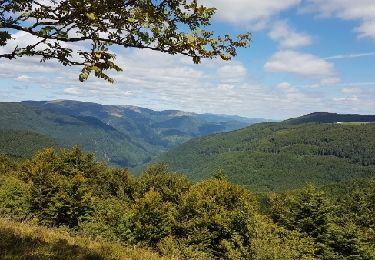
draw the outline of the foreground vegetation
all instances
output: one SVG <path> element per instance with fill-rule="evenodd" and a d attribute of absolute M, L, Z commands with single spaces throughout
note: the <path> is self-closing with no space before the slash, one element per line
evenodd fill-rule
<path fill-rule="evenodd" d="M 48 228 L 29 223 L 21 223 L 8 219 L 0 218 L 0 258 L 3 259 L 99 259 L 147 259 L 151 260 L 162 259 L 172 259 L 170 258 L 163 258 L 156 253 L 148 250 L 131 246 L 127 246 L 114 242 L 107 242 L 95 240 L 87 237 L 70 235 L 67 229 Z"/>
<path fill-rule="evenodd" d="M 2 217 L 0 228 L 3 239 L 1 246 L 2 257 L 15 258 L 34 254 L 62 257 L 62 250 L 74 258 L 111 259 L 125 259 L 129 255 L 120 254 L 123 250 L 136 258 L 151 258 L 158 256 L 148 250 L 136 249 L 132 252 L 119 244 L 154 250 L 160 256 L 178 259 L 375 259 L 375 221 L 373 217 L 375 210 L 375 180 L 366 180 L 319 189 L 312 186 L 282 194 L 257 194 L 227 181 L 220 173 L 202 182 L 193 183 L 184 176 L 172 173 L 163 165 L 152 166 L 139 177 L 132 177 L 126 169 L 111 168 L 95 160 L 93 155 L 82 153 L 77 147 L 70 150 L 56 151 L 52 149 L 43 150 L 28 161 L 17 163 L 4 156 L 0 157 L 0 213 Z M 52 229 L 38 228 L 34 224 L 45 226 Z M 19 224 L 20 220 L 30 224 Z M 21 250 L 15 251 L 17 245 Z"/>

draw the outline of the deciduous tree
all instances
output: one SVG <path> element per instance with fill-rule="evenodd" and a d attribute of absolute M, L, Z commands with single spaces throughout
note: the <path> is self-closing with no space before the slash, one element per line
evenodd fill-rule
<path fill-rule="evenodd" d="M 85 81 L 92 72 L 98 77 L 113 82 L 112 78 L 105 72 L 109 70 L 121 71 L 122 69 L 115 62 L 115 55 L 110 48 L 112 45 L 127 48 L 149 49 L 170 54 L 180 54 L 192 57 L 194 63 L 199 63 L 202 58 L 209 58 L 220 57 L 226 61 L 236 55 L 236 48 L 248 46 L 250 39 L 250 33 L 240 35 L 234 39 L 230 35 L 218 36 L 206 28 L 216 10 L 199 4 L 197 0 L 0 0 L 0 46 L 8 45 L 12 40 L 12 35 L 16 32 L 25 32 L 37 40 L 22 46 L 17 46 L 7 53 L 1 54 L 0 58 L 16 59 L 25 56 L 40 56 L 42 61 L 53 59 L 66 66 L 77 65 L 83 67 L 78 79 Z M 81 44 L 81 50 L 72 47 L 71 43 Z"/>

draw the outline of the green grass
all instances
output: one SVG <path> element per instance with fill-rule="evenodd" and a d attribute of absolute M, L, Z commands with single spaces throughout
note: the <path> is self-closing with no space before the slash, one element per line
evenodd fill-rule
<path fill-rule="evenodd" d="M 74 236 L 63 230 L 56 229 L 52 229 L 27 223 L 16 222 L 8 219 L 0 218 L 0 259 L 8 260 L 21 259 L 59 259 L 63 260 L 72 259 L 144 259 L 152 260 L 163 259 L 173 259 L 171 258 L 163 258 L 156 253 L 146 249 L 135 247 L 125 246 L 121 244 L 110 242 L 112 243 L 94 240 L 86 237 Z"/>

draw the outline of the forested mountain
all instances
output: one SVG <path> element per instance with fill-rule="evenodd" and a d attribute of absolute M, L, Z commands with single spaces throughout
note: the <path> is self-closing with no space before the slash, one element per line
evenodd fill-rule
<path fill-rule="evenodd" d="M 81 116 L 73 116 L 54 112 L 43 109 L 36 108 L 17 103 L 0 103 L 0 128 L 12 131 L 17 130 L 29 131 L 47 136 L 55 140 L 59 146 L 71 146 L 78 145 L 85 150 L 94 152 L 100 160 L 104 160 L 107 162 L 123 166 L 134 166 L 137 164 L 145 162 L 152 155 L 148 150 L 138 143 L 133 141 L 131 137 L 125 134 L 93 117 Z M 22 149 L 23 145 L 18 148 Z"/>
<path fill-rule="evenodd" d="M 369 115 L 347 114 L 342 114 L 323 112 L 316 112 L 310 114 L 295 118 L 292 118 L 285 121 L 286 123 L 291 124 L 315 123 L 335 123 L 340 122 L 338 123 L 349 122 L 375 122 L 375 115 Z"/>
<path fill-rule="evenodd" d="M 11 146 L 5 145 L 0 152 L 19 156 L 29 154 L 32 150 L 22 144 L 24 140 L 29 143 L 31 133 L 42 135 L 46 138 L 52 140 L 59 146 L 64 147 L 78 145 L 87 151 L 94 152 L 99 160 L 103 160 L 113 165 L 128 167 L 134 167 L 148 162 L 160 153 L 194 137 L 241 128 L 262 120 L 263 119 L 250 119 L 241 117 L 205 114 L 202 115 L 173 110 L 163 111 L 158 111 L 132 106 L 105 106 L 94 103 L 63 100 L 37 102 L 29 101 L 18 103 L 0 103 L 0 129 L 6 129 L 8 134 L 1 136 L 4 143 L 8 137 L 15 139 L 9 135 L 12 131 L 19 136 L 20 142 L 12 142 Z M 45 142 L 41 140 L 30 141 L 37 144 L 31 145 L 39 148 L 51 146 L 49 142 Z M 29 131 L 22 133 L 14 130 Z"/>
<path fill-rule="evenodd" d="M 88 116 L 96 118 L 108 125 L 112 126 L 118 130 L 127 134 L 141 143 L 146 147 L 151 146 L 155 149 L 160 150 L 168 149 L 195 137 L 213 133 L 229 131 L 245 127 L 252 124 L 265 121 L 265 119 L 254 118 L 252 119 L 240 117 L 206 114 L 198 114 L 174 110 L 156 111 L 139 107 L 129 106 L 102 105 L 94 103 L 73 101 L 69 100 L 41 101 L 43 102 L 27 101 L 22 103 L 28 105 L 49 110 L 55 112 L 77 116 Z"/>
<path fill-rule="evenodd" d="M 172 170 L 184 173 L 195 180 L 202 180 L 213 174 L 222 173 L 226 174 L 229 180 L 257 191 L 278 191 L 299 188 L 310 182 L 320 185 L 337 182 L 350 179 L 375 177 L 375 124 L 347 123 L 349 124 L 323 123 L 295 124 L 297 120 L 304 121 L 305 116 L 300 119 L 294 119 L 292 125 L 290 119 L 280 123 L 261 123 L 240 130 L 193 139 L 162 155 L 158 160 L 167 162 Z M 336 119 L 342 119 L 346 117 L 338 115 Z M 355 117 L 349 116 L 352 123 Z"/>

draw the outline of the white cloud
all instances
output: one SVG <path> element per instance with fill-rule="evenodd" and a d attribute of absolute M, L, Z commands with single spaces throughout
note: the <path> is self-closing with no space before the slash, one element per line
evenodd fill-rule
<path fill-rule="evenodd" d="M 279 72 L 290 73 L 302 76 L 306 76 L 313 79 L 319 79 L 321 84 L 333 84 L 338 83 L 340 79 L 338 78 L 337 73 L 333 64 L 313 55 L 294 51 L 279 51 L 272 56 L 266 63 L 264 66 L 265 69 L 270 72 Z"/>
<path fill-rule="evenodd" d="M 337 111 L 344 111 L 348 113 L 372 114 L 375 109 L 375 104 L 374 100 L 375 94 L 375 88 L 372 88 L 375 84 L 369 85 L 364 84 L 362 87 L 357 86 L 355 87 L 346 87 L 342 88 L 340 92 L 336 93 L 332 99 L 332 107 L 335 107 Z"/>
<path fill-rule="evenodd" d="M 26 75 L 21 75 L 17 77 L 16 80 L 19 81 L 28 81 L 32 78 L 30 76 Z"/>
<path fill-rule="evenodd" d="M 342 93 L 347 94 L 354 94 L 358 93 L 357 94 L 362 92 L 362 90 L 360 88 L 356 87 L 345 87 L 347 88 L 342 88 L 341 91 Z"/>
<path fill-rule="evenodd" d="M 269 37 L 274 40 L 280 43 L 281 48 L 296 48 L 306 46 L 311 44 L 312 40 L 311 36 L 305 33 L 301 33 L 297 32 L 292 28 L 289 26 L 287 22 L 283 21 L 278 21 L 273 25 L 272 29 L 269 34 Z"/>
<path fill-rule="evenodd" d="M 363 21 L 361 25 L 354 30 L 359 33 L 359 35 L 361 38 L 366 37 L 372 38 L 375 42 L 375 17 L 374 18 L 371 20 Z M 375 15 L 374 13 L 374 17 Z"/>
<path fill-rule="evenodd" d="M 363 53 L 359 53 L 345 54 L 340 54 L 324 58 L 327 60 L 342 59 L 346 59 L 359 58 L 364 57 L 375 56 L 375 52 L 367 52 Z"/>
<path fill-rule="evenodd" d="M 220 67 L 219 69 L 218 67 L 217 73 L 220 79 L 224 82 L 239 82 L 243 81 L 246 76 L 247 71 L 245 67 L 241 64 L 237 64 L 231 63 L 233 64 L 228 64 Z"/>
<path fill-rule="evenodd" d="M 288 102 L 286 103 L 294 104 L 289 106 L 289 109 L 291 106 L 298 107 L 296 108 L 306 106 L 306 108 L 311 109 L 311 106 L 315 106 L 322 102 L 322 98 L 318 95 L 314 93 L 313 94 L 309 93 L 309 94 L 304 92 L 300 89 L 294 86 L 287 82 L 283 82 L 279 84 L 278 83 L 277 88 L 281 93 L 278 95 L 282 97 L 282 100 L 278 102 L 283 103 Z"/>
<path fill-rule="evenodd" d="M 70 88 L 63 89 L 65 90 L 63 91 L 65 94 L 77 96 L 82 95 L 81 89 L 72 87 Z"/>
<path fill-rule="evenodd" d="M 361 100 L 357 97 L 359 96 L 351 96 L 347 97 L 343 97 L 337 98 L 333 98 L 334 101 L 339 102 L 358 102 Z"/>
<path fill-rule="evenodd" d="M 283 11 L 288 9 L 299 4 L 300 0 L 264 0 L 260 1 L 256 0 L 212 0 L 203 0 L 200 2 L 208 6 L 213 6 L 217 8 L 217 16 L 221 21 L 228 22 L 235 24 L 246 24 L 258 28 L 264 27 L 266 21 L 268 21 L 271 17 L 276 15 Z"/>
<path fill-rule="evenodd" d="M 375 0 L 311 0 L 306 0 L 309 5 L 307 8 L 310 12 L 317 12 L 323 17 L 337 17 L 346 20 L 360 20 L 361 25 L 354 30 L 359 33 L 360 37 L 367 37 L 371 38 L 375 41 Z"/>

